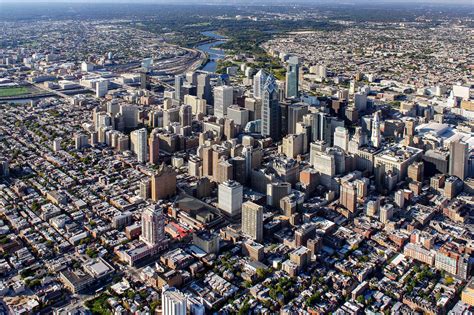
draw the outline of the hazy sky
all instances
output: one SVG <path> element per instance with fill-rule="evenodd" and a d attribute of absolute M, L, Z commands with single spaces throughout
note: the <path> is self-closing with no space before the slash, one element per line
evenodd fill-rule
<path fill-rule="evenodd" d="M 335 4 L 339 3 L 343 4 L 360 3 L 424 3 L 463 4 L 470 4 L 474 7 L 474 0 L 331 0 L 284 0 L 237 0 L 191 0 L 35 0 L 0 0 L 0 4 L 3 3 L 56 3 L 60 2 L 63 3 L 119 3 L 168 3 L 172 4 L 181 3 L 191 3 L 204 4 L 208 3 L 210 4 L 223 3 L 227 4 L 231 3 L 235 4 L 242 3 L 249 4 L 253 3 L 258 4 L 269 3 L 267 4 L 276 3 L 285 3 L 289 4 L 294 3 L 311 3 L 315 4 L 320 3 L 330 3 Z"/>

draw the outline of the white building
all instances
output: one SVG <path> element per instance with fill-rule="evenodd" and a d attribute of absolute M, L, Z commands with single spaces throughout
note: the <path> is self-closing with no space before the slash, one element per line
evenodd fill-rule
<path fill-rule="evenodd" d="M 173 287 L 168 287 L 167 285 L 162 288 L 162 315 L 187 315 L 186 308 L 186 303 L 187 299 L 185 295 L 177 289 Z"/>
<path fill-rule="evenodd" d="M 239 183 L 235 181 L 230 180 L 218 185 L 218 207 L 229 215 L 232 216 L 239 215 L 241 212 L 243 197 L 243 186 Z"/>
<path fill-rule="evenodd" d="M 141 163 L 146 163 L 147 159 L 147 151 L 148 153 L 147 144 L 147 130 L 144 128 L 136 130 L 135 130 L 131 132 L 130 136 L 131 142 L 131 147 L 132 151 L 136 154 L 138 162 Z"/>
<path fill-rule="evenodd" d="M 231 86 L 219 86 L 214 89 L 214 115 L 218 118 L 224 118 L 225 115 L 227 115 L 227 108 L 231 105 L 233 104 L 233 87 Z"/>

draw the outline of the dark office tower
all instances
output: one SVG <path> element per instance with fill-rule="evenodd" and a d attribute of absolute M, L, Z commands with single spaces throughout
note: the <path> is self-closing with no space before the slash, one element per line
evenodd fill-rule
<path fill-rule="evenodd" d="M 202 73 L 197 76 L 197 97 L 206 100 L 207 104 L 213 104 L 212 95 L 212 93 L 210 81 L 210 77 L 207 73 Z"/>
<path fill-rule="evenodd" d="M 267 137 L 271 137 L 274 141 L 278 141 L 280 138 L 281 127 L 280 120 L 280 108 L 278 98 L 278 91 L 274 76 L 270 74 L 267 78 L 263 88 L 262 95 L 262 127 L 261 131 L 263 136 Z"/>
<path fill-rule="evenodd" d="M 183 105 L 180 107 L 179 114 L 180 122 L 181 126 L 185 127 L 186 126 L 191 126 L 192 122 L 192 109 L 191 105 Z"/>
<path fill-rule="evenodd" d="M 454 175 L 458 177 L 463 180 L 467 177 L 468 171 L 468 161 L 469 153 L 468 144 L 459 140 L 450 142 L 450 157 L 449 174 Z"/>
<path fill-rule="evenodd" d="M 183 75 L 176 75 L 175 78 L 175 100 L 179 101 L 183 101 L 184 97 L 183 91 L 184 77 Z"/>
<path fill-rule="evenodd" d="M 299 62 L 298 58 L 293 56 L 289 58 L 288 63 L 286 77 L 286 97 L 289 98 L 295 98 L 299 96 Z"/>
<path fill-rule="evenodd" d="M 288 108 L 288 134 L 295 134 L 296 132 L 296 124 L 299 122 L 303 121 L 303 116 L 307 114 L 308 112 L 308 105 L 299 103 L 297 104 L 291 104 Z"/>
<path fill-rule="evenodd" d="M 287 135 L 288 133 L 288 112 L 289 104 L 287 103 L 281 103 L 279 104 L 280 108 L 280 127 L 281 125 L 280 135 L 283 137 Z"/>
<path fill-rule="evenodd" d="M 144 71 L 140 73 L 140 85 L 141 89 L 145 89 L 149 90 L 150 88 L 149 77 L 147 72 Z"/>

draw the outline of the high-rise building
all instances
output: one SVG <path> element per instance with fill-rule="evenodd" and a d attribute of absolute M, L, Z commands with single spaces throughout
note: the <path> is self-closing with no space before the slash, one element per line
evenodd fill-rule
<path fill-rule="evenodd" d="M 231 86 L 227 86 L 223 85 L 225 86 L 219 86 L 214 88 L 214 116 L 219 117 L 217 118 L 222 118 L 227 115 L 227 108 L 231 105 L 233 104 L 233 87 Z"/>
<path fill-rule="evenodd" d="M 262 128 L 261 130 L 262 136 L 271 137 L 275 141 L 280 139 L 281 124 L 280 123 L 280 108 L 278 98 L 278 92 L 274 77 L 271 75 L 269 75 L 264 85 L 262 95 L 262 113 L 261 117 L 262 121 Z"/>
<path fill-rule="evenodd" d="M 336 127 L 336 129 L 334 133 L 334 146 L 336 146 L 342 149 L 346 152 L 348 151 L 349 139 L 349 131 L 344 127 Z"/>
<path fill-rule="evenodd" d="M 175 90 L 175 100 L 179 101 L 183 101 L 184 97 L 183 93 L 183 87 L 185 79 L 186 78 L 182 75 L 176 75 L 175 78 L 175 86 L 174 84 Z"/>
<path fill-rule="evenodd" d="M 253 240 L 259 242 L 263 241 L 263 207 L 250 201 L 248 201 L 242 204 L 242 233 L 248 236 Z"/>
<path fill-rule="evenodd" d="M 146 128 L 142 128 L 142 129 L 135 130 L 131 132 L 130 136 L 131 144 L 131 150 L 136 154 L 138 162 L 141 163 L 146 163 L 147 159 L 147 132 Z"/>
<path fill-rule="evenodd" d="M 191 126 L 192 122 L 192 107 L 189 105 L 182 105 L 179 110 L 179 117 L 181 126 L 183 127 L 187 126 Z"/>
<path fill-rule="evenodd" d="M 197 96 L 198 98 L 206 100 L 207 104 L 213 104 L 212 95 L 212 93 L 209 74 L 203 73 L 202 73 L 197 76 Z"/>
<path fill-rule="evenodd" d="M 299 61 L 297 57 L 292 56 L 288 59 L 288 63 L 286 77 L 286 97 L 289 98 L 295 98 L 299 96 Z"/>
<path fill-rule="evenodd" d="M 292 104 L 288 106 L 288 113 L 287 117 L 288 123 L 288 128 L 287 130 L 288 134 L 294 134 L 296 131 L 296 124 L 299 122 L 303 121 L 303 116 L 307 114 L 308 112 L 308 105 L 306 104 L 298 103 L 296 104 Z"/>
<path fill-rule="evenodd" d="M 378 148 L 381 146 L 381 139 L 380 120 L 380 116 L 379 112 L 376 112 L 373 119 L 372 124 L 371 143 L 373 147 Z"/>
<path fill-rule="evenodd" d="M 143 210 L 141 218 L 142 222 L 142 232 L 139 239 L 151 247 L 159 246 L 163 243 L 166 242 L 166 238 L 164 230 L 165 223 L 161 207 L 157 203 L 149 206 Z"/>
<path fill-rule="evenodd" d="M 95 88 L 96 96 L 97 98 L 103 97 L 107 94 L 108 88 L 108 81 L 104 79 L 97 81 Z"/>
<path fill-rule="evenodd" d="M 449 147 L 450 151 L 449 168 L 449 174 L 456 176 L 463 180 L 468 176 L 468 171 L 469 147 L 467 143 L 459 140 L 450 142 Z"/>
<path fill-rule="evenodd" d="M 219 208 L 227 214 L 231 216 L 235 216 L 240 214 L 243 200 L 243 186 L 236 181 L 227 181 L 218 185 L 218 202 Z"/>
<path fill-rule="evenodd" d="M 156 202 L 157 201 L 168 198 L 172 196 L 176 193 L 176 174 L 174 170 L 170 167 L 162 164 L 157 172 L 151 176 L 152 194 L 152 200 Z"/>
<path fill-rule="evenodd" d="M 150 135 L 148 142 L 149 146 L 149 163 L 155 165 L 157 165 L 159 161 L 159 133 L 154 130 L 153 130 Z"/>
<path fill-rule="evenodd" d="M 253 79 L 253 96 L 256 98 L 261 98 L 262 96 L 262 91 L 268 75 L 267 74 L 263 69 L 260 69 L 255 75 Z"/>
<path fill-rule="evenodd" d="M 185 295 L 177 289 L 173 287 L 168 287 L 170 286 L 166 285 L 162 288 L 162 315 L 186 315 L 187 313 L 186 307 L 187 299 Z"/>

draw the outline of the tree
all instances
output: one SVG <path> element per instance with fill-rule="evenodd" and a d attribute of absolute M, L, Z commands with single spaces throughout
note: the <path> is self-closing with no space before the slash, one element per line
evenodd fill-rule
<path fill-rule="evenodd" d="M 363 295 L 359 295 L 358 297 L 357 295 L 356 301 L 362 304 L 364 304 L 365 300 L 365 299 Z"/>

